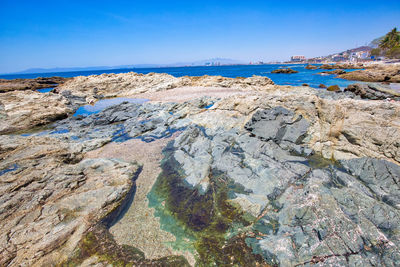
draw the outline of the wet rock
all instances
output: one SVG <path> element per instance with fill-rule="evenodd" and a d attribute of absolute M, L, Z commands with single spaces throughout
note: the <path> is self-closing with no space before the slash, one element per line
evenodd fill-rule
<path fill-rule="evenodd" d="M 333 86 L 329 86 L 327 89 L 327 91 L 335 91 L 333 92 L 341 91 L 340 87 L 337 85 L 331 85 Z"/>
<path fill-rule="evenodd" d="M 298 73 L 298 71 L 296 71 L 290 68 L 284 68 L 280 69 L 277 69 L 270 72 L 273 73 L 280 73 L 287 74 Z"/>
<path fill-rule="evenodd" d="M 362 98 L 376 100 L 393 99 L 399 102 L 400 98 L 400 93 L 396 92 L 392 90 L 386 89 L 381 86 L 370 84 L 353 84 L 348 86 L 348 87 L 344 89 L 345 92 L 348 91 L 360 96 Z"/>
<path fill-rule="evenodd" d="M 177 168 L 189 190 L 195 190 L 206 199 L 210 189 L 222 176 L 229 189 L 228 194 L 230 202 L 237 204 L 254 219 L 252 227 L 247 228 L 246 243 L 270 265 L 290 266 L 299 264 L 310 265 L 347 265 L 350 261 L 365 265 L 398 265 L 400 260 L 399 247 L 399 185 L 400 169 L 399 165 L 382 160 L 367 158 L 346 160 L 321 164 L 315 164 L 306 152 L 307 148 L 304 143 L 310 130 L 310 123 L 290 110 L 282 107 L 255 111 L 243 130 L 235 128 L 228 131 L 221 129 L 209 130 L 194 125 L 186 129 L 175 141 L 169 150 L 177 164 L 167 168 Z M 205 214 L 212 213 L 211 207 L 202 207 Z M 212 250 L 222 251 L 221 247 Z"/>
<path fill-rule="evenodd" d="M 279 208 L 273 212 L 269 212 L 258 221 L 255 227 L 268 234 L 260 240 L 252 239 L 253 247 L 267 258 L 269 263 L 283 265 L 321 265 L 329 264 L 338 265 L 343 264 L 347 266 L 350 259 L 366 266 L 383 265 L 397 266 L 400 259 L 398 249 L 399 243 L 393 232 L 384 230 L 383 221 L 388 222 L 392 230 L 397 229 L 399 224 L 395 222 L 400 214 L 398 210 L 376 199 L 369 189 L 364 174 L 356 177 L 332 167 L 325 169 L 312 171 L 306 179 L 296 186 L 290 187 L 278 198 L 276 204 Z M 367 167 L 360 172 L 366 172 Z M 272 224 L 276 227 L 271 229 Z"/>
<path fill-rule="evenodd" d="M 327 88 L 327 86 L 323 84 L 321 84 L 320 83 L 319 88 Z"/>

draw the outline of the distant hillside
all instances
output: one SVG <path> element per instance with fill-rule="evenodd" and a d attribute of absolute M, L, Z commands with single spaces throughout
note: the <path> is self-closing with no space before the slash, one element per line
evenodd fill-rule
<path fill-rule="evenodd" d="M 374 48 L 377 48 L 381 42 L 384 38 L 384 36 L 377 38 L 370 42 L 371 43 L 367 46 Z"/>
<path fill-rule="evenodd" d="M 225 58 L 213 58 L 209 59 L 190 62 L 180 62 L 169 64 L 138 64 L 130 65 L 108 66 L 104 66 L 82 67 L 70 67 L 64 68 L 60 67 L 52 68 L 32 68 L 24 70 L 19 72 L 11 73 L 9 74 L 19 74 L 42 73 L 70 72 L 81 71 L 109 70 L 116 69 L 124 69 L 147 68 L 172 67 L 191 66 L 207 66 L 228 65 L 243 64 L 243 62 L 238 60 L 231 59 Z"/>

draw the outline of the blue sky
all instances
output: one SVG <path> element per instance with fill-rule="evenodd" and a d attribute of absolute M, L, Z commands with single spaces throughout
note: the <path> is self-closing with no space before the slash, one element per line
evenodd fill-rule
<path fill-rule="evenodd" d="M 400 1 L 329 1 L 249 1 L 154 1 L 150 0 L 134 1 L 77 1 L 71 0 L 46 1 L 0 0 L 0 73 L 14 72 L 29 68 L 75 67 L 151 63 L 161 64 L 221 57 L 249 61 L 262 60 L 266 61 L 279 60 L 287 60 L 292 54 L 302 54 L 308 57 L 330 54 L 365 44 L 377 37 L 381 36 L 396 26 L 400 29 Z"/>

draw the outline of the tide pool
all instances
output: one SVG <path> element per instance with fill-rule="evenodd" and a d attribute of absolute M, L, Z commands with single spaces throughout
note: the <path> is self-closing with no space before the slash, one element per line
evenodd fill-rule
<path fill-rule="evenodd" d="M 41 89 L 37 89 L 38 92 L 43 93 L 47 93 L 54 89 L 55 88 L 43 88 Z"/>
<path fill-rule="evenodd" d="M 77 115 L 87 116 L 93 114 L 98 113 L 107 108 L 114 105 L 120 104 L 124 102 L 134 103 L 139 104 L 141 104 L 148 101 L 147 99 L 143 99 L 123 98 L 113 98 L 111 99 L 105 99 L 97 101 L 95 104 L 91 105 L 86 105 L 82 106 L 77 110 L 73 116 L 79 116 Z"/>

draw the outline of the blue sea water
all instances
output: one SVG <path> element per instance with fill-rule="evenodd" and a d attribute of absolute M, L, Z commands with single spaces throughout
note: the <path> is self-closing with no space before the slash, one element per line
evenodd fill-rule
<path fill-rule="evenodd" d="M 167 73 L 176 77 L 187 76 L 218 75 L 234 78 L 237 77 L 250 77 L 254 75 L 266 76 L 273 80 L 277 85 L 287 85 L 300 86 L 305 83 L 317 89 L 320 84 L 328 86 L 337 85 L 343 88 L 355 82 L 336 78 L 335 75 L 320 75 L 316 73 L 324 71 L 320 69 L 314 70 L 309 70 L 305 69 L 306 64 L 292 64 L 288 65 L 284 64 L 270 64 L 268 65 L 246 65 L 224 66 L 207 66 L 185 67 L 173 67 L 151 68 L 116 69 L 110 70 L 81 71 L 73 72 L 42 73 L 34 74 L 22 74 L 0 75 L 0 78 L 6 79 L 25 78 L 50 77 L 54 76 L 67 77 L 97 75 L 105 73 L 125 73 L 133 71 L 133 72 L 146 74 L 151 72 L 160 73 Z M 300 73 L 290 74 L 272 74 L 271 71 L 280 68 L 286 68 L 286 66 L 298 71 Z"/>
<path fill-rule="evenodd" d="M 37 89 L 38 92 L 43 93 L 47 93 L 51 91 L 51 90 L 55 88 L 43 88 L 41 89 Z"/>

